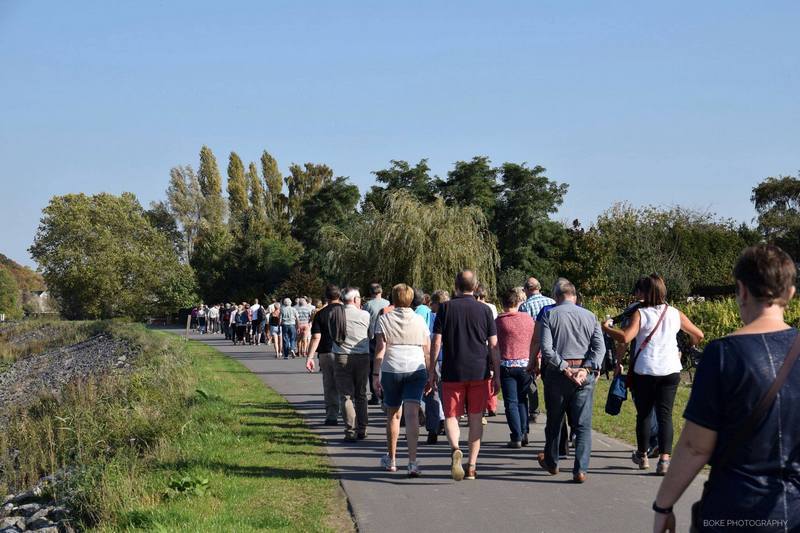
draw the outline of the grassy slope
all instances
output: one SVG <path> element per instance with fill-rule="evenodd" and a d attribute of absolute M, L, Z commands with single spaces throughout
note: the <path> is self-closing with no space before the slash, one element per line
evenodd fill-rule
<path fill-rule="evenodd" d="M 208 397 L 198 394 L 187 416 L 190 420 L 173 441 L 161 446 L 153 463 L 137 475 L 139 497 L 118 502 L 118 510 L 96 530 L 234 531 L 276 530 L 295 531 L 344 531 L 354 529 L 338 484 L 332 476 L 319 439 L 308 430 L 289 404 L 238 363 L 202 344 L 191 342 L 189 348 L 192 364 L 190 372 Z M 175 474 L 209 479 L 209 488 L 206 494 L 165 500 L 160 496 Z M 112 478 L 105 483 L 127 485 L 130 472 L 122 472 L 116 481 Z"/>

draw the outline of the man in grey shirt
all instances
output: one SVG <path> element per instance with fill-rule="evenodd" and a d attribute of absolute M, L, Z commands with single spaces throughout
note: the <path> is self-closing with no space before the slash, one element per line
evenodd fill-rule
<path fill-rule="evenodd" d="M 368 330 L 370 322 L 370 313 L 360 309 L 361 301 L 358 289 L 349 288 L 344 291 L 343 298 L 346 323 L 346 334 L 343 341 L 335 343 L 333 347 L 334 359 L 334 372 L 336 384 L 340 397 L 345 425 L 345 441 L 351 441 L 367 438 L 368 410 L 366 390 L 370 374 L 370 364 Z"/>
<path fill-rule="evenodd" d="M 573 470 L 573 480 L 578 483 L 585 482 L 591 453 L 591 432 L 594 385 L 605 354 L 602 332 L 597 318 L 589 311 L 576 305 L 577 293 L 573 284 L 564 278 L 557 280 L 553 291 L 557 304 L 544 315 L 541 326 L 541 351 L 545 365 L 544 393 L 547 412 L 547 420 L 545 430 L 545 450 L 538 455 L 539 465 L 553 475 L 558 473 L 558 450 L 561 422 L 566 412 L 575 432 L 576 438 L 575 458 Z"/>
<path fill-rule="evenodd" d="M 375 356 L 376 342 L 374 333 L 375 329 L 375 325 L 383 309 L 390 305 L 390 302 L 382 297 L 382 286 L 378 283 L 371 283 L 369 287 L 371 298 L 363 307 L 369 314 L 370 318 L 368 330 L 370 363 L 370 375 L 374 372 L 373 368 Z M 379 405 L 379 400 L 374 390 L 371 378 L 368 384 L 371 396 L 368 403 L 371 405 Z"/>

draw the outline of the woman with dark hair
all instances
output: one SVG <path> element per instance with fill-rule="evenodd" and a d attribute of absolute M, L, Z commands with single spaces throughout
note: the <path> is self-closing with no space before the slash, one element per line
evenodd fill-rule
<path fill-rule="evenodd" d="M 643 470 L 649 469 L 648 451 L 650 439 L 650 413 L 655 408 L 659 434 L 660 456 L 656 471 L 657 475 L 664 475 L 668 470 L 672 451 L 673 433 L 672 413 L 682 367 L 680 353 L 677 342 L 677 332 L 684 331 L 695 345 L 702 341 L 704 335 L 682 312 L 666 303 L 667 290 L 663 278 L 655 273 L 641 280 L 641 303 L 631 316 L 629 324 L 621 329 L 612 329 L 610 320 L 603 325 L 603 331 L 618 342 L 627 343 L 636 340 L 636 345 L 628 371 L 632 373 L 632 390 L 637 413 L 636 420 L 637 450 L 632 459 Z M 618 363 L 617 373 L 623 371 Z"/>
<path fill-rule="evenodd" d="M 800 410 L 797 406 L 800 395 L 800 368 L 794 363 L 800 348 L 797 330 L 785 322 L 784 310 L 795 293 L 796 268 L 792 259 L 777 246 L 759 245 L 744 250 L 735 267 L 736 300 L 744 326 L 732 334 L 708 344 L 698 367 L 689 401 L 684 416 L 686 422 L 676 448 L 672 467 L 662 483 L 653 506 L 655 532 L 675 531 L 675 518 L 671 509 L 706 463 L 712 466 L 701 501 L 693 508 L 692 531 L 800 531 Z"/>

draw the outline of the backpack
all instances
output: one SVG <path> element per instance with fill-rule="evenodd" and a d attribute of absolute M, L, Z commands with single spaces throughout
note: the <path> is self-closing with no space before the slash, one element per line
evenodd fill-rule
<path fill-rule="evenodd" d="M 265 310 L 263 306 L 260 306 L 257 312 L 257 317 L 256 317 L 259 322 L 266 320 Z"/>

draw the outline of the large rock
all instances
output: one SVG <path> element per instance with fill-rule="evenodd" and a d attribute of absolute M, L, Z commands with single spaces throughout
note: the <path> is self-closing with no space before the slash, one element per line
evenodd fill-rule
<path fill-rule="evenodd" d="M 10 528 L 16 528 L 22 532 L 26 527 L 26 523 L 25 518 L 18 516 L 14 516 L 0 519 L 0 532 Z"/>

